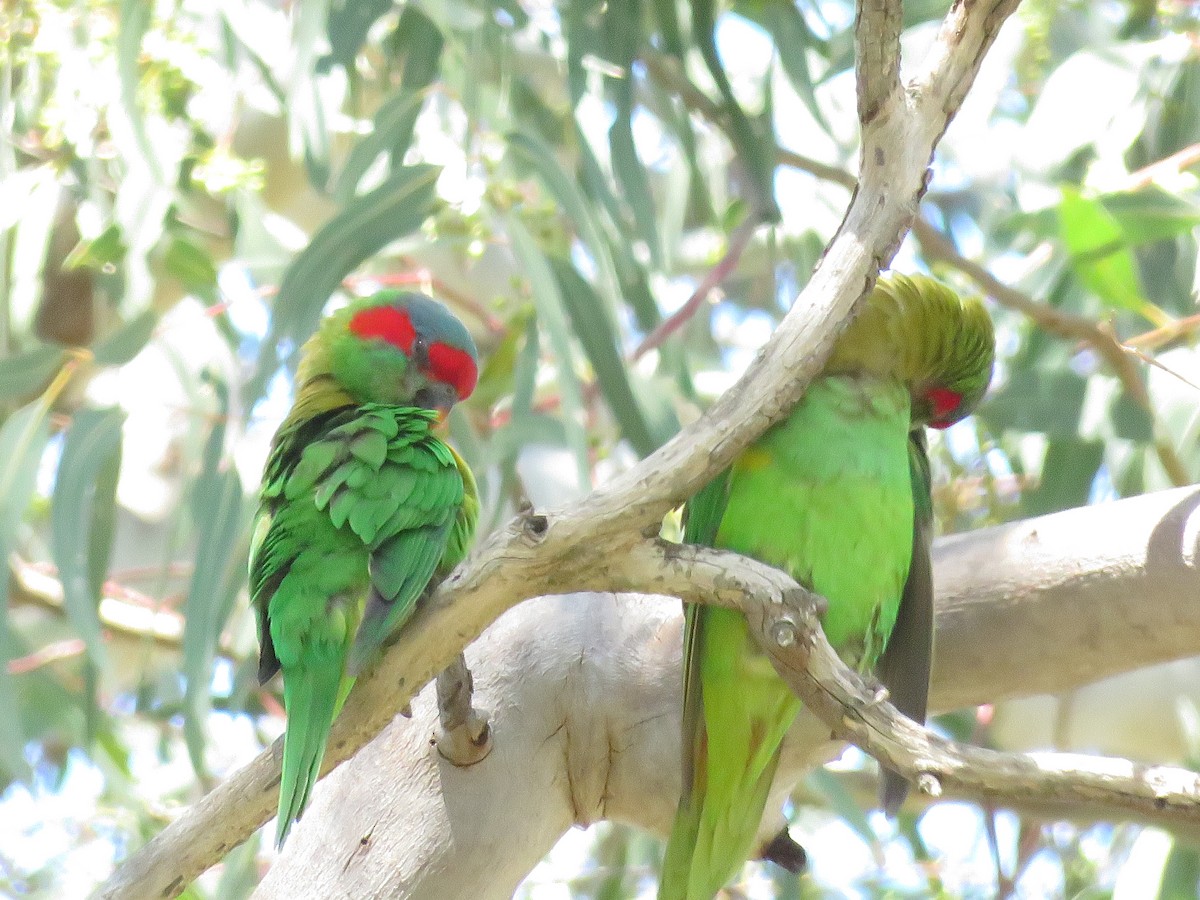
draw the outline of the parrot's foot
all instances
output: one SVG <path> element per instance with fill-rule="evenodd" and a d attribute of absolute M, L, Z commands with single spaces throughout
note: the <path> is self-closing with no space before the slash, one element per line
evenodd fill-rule
<path fill-rule="evenodd" d="M 803 847 L 791 838 L 786 825 L 779 833 L 762 847 L 759 854 L 761 859 L 772 862 L 794 875 L 800 875 L 807 867 L 807 855 Z"/>
<path fill-rule="evenodd" d="M 460 653 L 458 658 L 438 676 L 437 684 L 440 730 L 434 742 L 441 756 L 457 766 L 470 766 L 483 760 L 490 753 L 492 745 L 490 728 L 486 714 L 472 707 L 473 679 Z"/>

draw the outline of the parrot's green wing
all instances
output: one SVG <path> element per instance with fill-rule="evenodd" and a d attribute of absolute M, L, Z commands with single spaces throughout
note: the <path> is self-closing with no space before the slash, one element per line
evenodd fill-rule
<path fill-rule="evenodd" d="M 909 435 L 909 460 L 913 491 L 914 519 L 912 558 L 895 625 L 876 669 L 877 678 L 887 687 L 891 701 L 899 710 L 919 724 L 925 724 L 932 658 L 934 608 L 931 553 L 933 530 L 930 468 L 926 451 L 924 429 L 918 428 Z M 888 815 L 896 815 L 907 794 L 910 785 L 903 776 L 884 767 L 882 774 L 880 795 L 881 805 Z"/>
<path fill-rule="evenodd" d="M 258 612 L 261 645 L 260 678 L 268 678 L 282 666 L 288 722 L 284 753 L 277 841 L 281 846 L 293 821 L 301 815 L 319 771 L 332 721 L 354 678 L 388 636 L 403 623 L 438 568 L 463 503 L 464 479 L 449 448 L 431 432 L 436 413 L 412 408 L 368 404 L 334 410 L 281 433 L 268 462 L 251 555 L 250 590 Z"/>
<path fill-rule="evenodd" d="M 684 686 L 683 697 L 683 736 L 696 742 L 703 739 L 703 705 L 701 693 L 700 667 L 691 664 L 702 642 L 703 618 L 699 613 L 703 606 L 684 602 L 684 636 L 683 659 Z M 726 468 L 687 502 L 684 512 L 684 543 L 713 547 L 728 499 L 730 471 Z M 695 761 L 704 757 L 695 752 L 683 754 L 683 795 L 686 801 L 692 789 Z"/>
<path fill-rule="evenodd" d="M 373 658 L 379 649 L 405 622 L 441 564 L 464 499 L 464 481 L 455 457 L 447 445 L 429 432 L 434 414 L 410 409 L 401 417 L 385 407 L 374 411 L 369 405 L 361 418 L 378 420 L 360 424 L 360 434 L 346 441 L 351 453 L 324 475 L 316 495 L 319 507 L 326 498 L 331 519 L 338 528 L 345 522 L 369 550 L 370 593 L 347 663 L 347 674 L 356 677 Z M 394 422 L 395 428 L 384 426 L 387 442 L 382 444 L 372 436 L 379 433 L 379 422 Z"/>

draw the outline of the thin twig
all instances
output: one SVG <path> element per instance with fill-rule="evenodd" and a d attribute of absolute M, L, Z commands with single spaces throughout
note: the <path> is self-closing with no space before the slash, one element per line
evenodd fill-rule
<path fill-rule="evenodd" d="M 693 318 L 713 289 L 724 281 L 735 268 L 759 223 L 758 215 L 751 215 L 742 221 L 730 236 L 726 250 L 719 261 L 709 270 L 685 303 L 673 314 L 658 325 L 638 346 L 630 356 L 630 361 L 634 363 L 648 352 L 661 346 L 663 342 Z"/>

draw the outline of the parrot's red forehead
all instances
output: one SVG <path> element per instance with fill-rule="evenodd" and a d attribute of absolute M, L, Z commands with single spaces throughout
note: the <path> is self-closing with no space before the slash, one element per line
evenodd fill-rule
<path fill-rule="evenodd" d="M 350 331 L 359 337 L 364 339 L 375 338 L 381 339 L 401 350 L 407 355 L 411 354 L 416 334 L 415 328 L 407 311 L 389 305 L 366 308 L 356 313 L 351 319 L 349 325 Z"/>
<path fill-rule="evenodd" d="M 935 428 L 947 428 L 952 422 L 949 417 L 958 409 L 962 402 L 963 398 L 961 394 L 952 390 L 941 387 L 933 387 L 927 392 L 926 396 L 932 406 L 931 425 Z"/>

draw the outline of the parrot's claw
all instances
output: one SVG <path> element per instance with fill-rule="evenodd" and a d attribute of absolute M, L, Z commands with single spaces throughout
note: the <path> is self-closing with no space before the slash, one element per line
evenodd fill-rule
<path fill-rule="evenodd" d="M 472 707 L 473 691 L 473 679 L 461 653 L 456 660 L 437 677 L 437 688 L 440 728 L 434 742 L 441 756 L 457 766 L 470 766 L 483 760 L 490 752 L 492 747 L 491 732 L 486 713 Z"/>
<path fill-rule="evenodd" d="M 784 826 L 777 835 L 763 846 L 760 852 L 760 858 L 774 863 L 794 875 L 800 875 L 807 867 L 807 854 L 803 847 L 791 838 L 788 828 Z"/>

